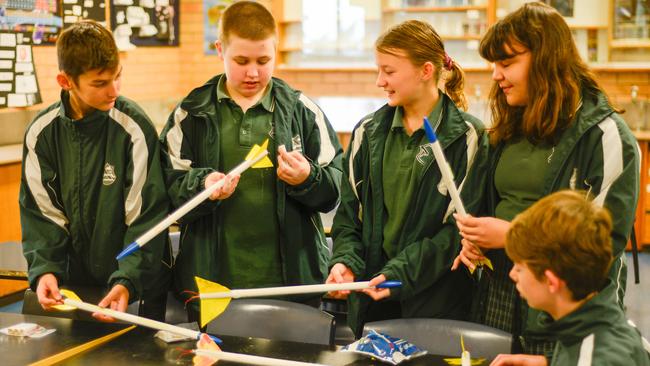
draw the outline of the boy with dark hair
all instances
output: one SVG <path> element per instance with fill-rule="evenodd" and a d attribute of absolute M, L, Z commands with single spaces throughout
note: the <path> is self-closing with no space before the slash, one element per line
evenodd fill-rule
<path fill-rule="evenodd" d="M 518 291 L 530 307 L 544 311 L 537 320 L 550 337 L 556 339 L 551 365 L 650 365 L 648 343 L 626 319 L 624 314 L 614 299 L 617 290 L 608 278 L 609 268 L 613 259 L 611 238 L 612 220 L 607 210 L 586 199 L 583 193 L 565 190 L 557 192 L 542 199 L 515 218 L 507 235 L 505 250 L 514 265 L 510 273 Z M 547 365 L 547 357 L 528 355 L 499 355 L 491 365 Z"/>
<path fill-rule="evenodd" d="M 60 100 L 38 114 L 25 133 L 20 201 L 23 250 L 29 266 L 29 281 L 44 309 L 62 303 L 59 284 L 73 285 L 108 286 L 109 293 L 99 302 L 99 306 L 125 311 L 129 302 L 143 297 L 144 305 L 139 311 L 145 316 L 163 320 L 166 294 L 165 275 L 168 271 L 162 262 L 163 253 L 167 245 L 167 232 L 162 233 L 135 255 L 119 262 L 114 258 L 125 246 L 166 216 L 169 207 L 160 162 L 160 149 L 155 129 L 146 114 L 133 102 L 119 95 L 121 67 L 117 48 L 110 32 L 96 22 L 84 21 L 73 25 L 61 34 L 57 42 L 59 73 L 56 80 L 62 88 Z M 114 319 L 100 314 L 93 315 L 100 320 L 109 321 Z"/>
<path fill-rule="evenodd" d="M 342 150 L 331 126 L 318 106 L 303 94 L 272 75 L 275 62 L 277 35 L 274 18 L 264 6 L 250 1 L 240 1 L 229 6 L 221 16 L 217 50 L 224 63 L 225 73 L 214 77 L 202 86 L 192 90 L 171 115 L 161 135 L 170 163 L 167 176 L 169 193 L 173 207 L 178 207 L 206 187 L 216 182 L 244 159 L 252 147 L 269 140 L 268 150 L 272 165 L 247 170 L 240 182 L 238 176 L 226 177 L 227 183 L 207 200 L 181 220 L 181 242 L 174 272 L 174 282 L 177 290 L 196 290 L 194 275 L 217 282 L 231 288 L 239 288 L 324 283 L 327 271 L 328 251 L 319 214 L 334 209 L 339 199 Z M 310 296 L 299 300 L 316 306 L 319 302 L 319 296 Z M 190 320 L 197 320 L 198 305 L 188 309 Z"/>

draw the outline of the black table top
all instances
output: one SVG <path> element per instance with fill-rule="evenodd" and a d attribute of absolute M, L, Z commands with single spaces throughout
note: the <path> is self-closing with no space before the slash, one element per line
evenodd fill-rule
<path fill-rule="evenodd" d="M 0 351 L 3 355 L 2 365 L 21 365 L 37 361 L 106 335 L 127 328 L 128 324 L 94 322 L 28 315 L 0 313 L 0 328 L 22 322 L 31 322 L 50 328 L 57 328 L 56 332 L 39 339 L 10 337 L 0 333 Z M 192 355 L 182 355 L 183 351 L 195 349 L 195 342 L 181 342 L 168 344 L 159 339 L 153 337 L 155 330 L 142 327 L 137 327 L 122 335 L 92 349 L 85 351 L 63 361 L 61 365 L 114 365 L 118 364 L 139 365 L 161 365 L 165 364 L 192 365 Z M 223 336 L 222 350 L 224 351 L 336 366 L 369 365 L 388 365 L 357 354 L 337 351 L 337 347 L 253 338 Z M 406 366 L 447 365 L 442 356 L 427 355 L 399 364 Z M 221 361 L 218 366 L 237 364 Z"/>
<path fill-rule="evenodd" d="M 159 339 L 152 337 L 155 331 L 139 327 L 113 340 L 109 343 L 67 360 L 61 365 L 113 365 L 117 364 L 158 365 L 165 364 L 188 365 L 192 364 L 192 355 L 181 356 L 182 351 L 195 348 L 195 342 L 184 342 L 167 344 Z M 223 336 L 221 349 L 225 351 L 305 362 L 310 362 L 337 366 L 350 365 L 388 365 L 357 354 L 337 351 L 337 347 L 253 338 L 247 338 Z M 427 355 L 399 364 L 406 366 L 424 366 L 447 365 L 442 356 Z M 221 366 L 240 364 L 222 361 L 217 364 Z"/>
<path fill-rule="evenodd" d="M 23 322 L 30 323 L 35 323 L 49 329 L 56 328 L 56 332 L 40 338 L 17 337 L 0 334 L 0 353 L 2 357 L 0 362 L 4 365 L 23 365 L 41 360 L 93 340 L 129 327 L 127 324 L 103 323 L 80 321 L 43 316 L 17 314 L 13 313 L 0 313 L 0 329 Z"/>

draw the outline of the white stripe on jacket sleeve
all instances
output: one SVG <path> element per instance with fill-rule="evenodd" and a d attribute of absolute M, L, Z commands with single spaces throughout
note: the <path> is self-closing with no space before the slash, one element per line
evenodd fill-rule
<path fill-rule="evenodd" d="M 581 344 L 579 356 L 577 366 L 591 366 L 592 362 L 594 346 L 595 334 L 591 334 L 584 338 Z"/>
<path fill-rule="evenodd" d="M 320 166 L 326 166 L 333 160 L 336 154 L 336 150 L 330 139 L 327 126 L 324 115 L 320 108 L 311 100 L 302 93 L 299 98 L 299 99 L 311 112 L 315 114 L 315 121 L 319 130 L 320 138 L 320 151 L 316 160 Z"/>
<path fill-rule="evenodd" d="M 130 137 L 133 145 L 131 158 L 133 162 L 132 183 L 125 201 L 125 222 L 127 226 L 131 225 L 140 214 L 143 202 L 142 197 L 142 191 L 148 175 L 148 161 L 149 153 L 148 148 L 144 134 L 140 126 L 131 117 L 117 109 L 114 108 L 109 111 L 109 116 L 115 121 L 123 127 Z"/>
<path fill-rule="evenodd" d="M 168 132 L 166 136 L 168 151 L 173 168 L 177 170 L 182 170 L 189 171 L 191 167 L 191 160 L 181 158 L 181 150 L 183 138 L 183 133 L 181 127 L 181 122 L 187 117 L 188 113 L 178 106 L 174 112 L 174 125 Z"/>
<path fill-rule="evenodd" d="M 601 187 L 600 193 L 595 197 L 594 202 L 602 207 L 610 188 L 623 171 L 623 149 L 621 137 L 615 122 L 612 118 L 607 118 L 598 124 L 599 128 L 604 132 L 601 138 L 603 155 L 603 181 Z"/>
<path fill-rule="evenodd" d="M 360 124 L 355 130 L 353 134 L 350 146 L 351 151 L 349 157 L 348 176 L 349 182 L 354 193 L 358 200 L 360 201 L 359 195 L 357 191 L 357 184 L 360 182 L 356 182 L 354 172 L 354 161 L 357 154 L 360 149 L 364 135 L 365 129 L 366 124 L 372 120 L 372 117 L 365 119 Z"/>
<path fill-rule="evenodd" d="M 43 216 L 50 220 L 67 232 L 68 219 L 62 211 L 55 207 L 48 194 L 42 182 L 42 174 L 38 156 L 35 149 L 41 131 L 56 119 L 59 113 L 60 108 L 55 108 L 37 119 L 31 126 L 28 131 L 25 138 L 25 143 L 28 150 L 24 164 L 25 174 L 27 185 L 32 194 L 37 205 Z"/>

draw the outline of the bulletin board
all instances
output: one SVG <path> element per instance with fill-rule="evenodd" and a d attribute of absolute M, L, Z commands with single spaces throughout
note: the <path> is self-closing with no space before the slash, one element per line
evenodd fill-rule
<path fill-rule="evenodd" d="M 22 32 L 6 31 L 0 31 L 0 108 L 15 107 L 25 107 L 40 103 L 41 99 L 32 56 L 32 49 L 31 38 L 24 36 Z"/>
<path fill-rule="evenodd" d="M 94 20 L 107 27 L 107 8 L 105 0 L 62 0 L 61 9 L 62 7 L 62 12 L 63 28 L 66 28 L 75 23 L 81 20 L 88 19 Z"/>
<path fill-rule="evenodd" d="M 218 37 L 218 26 L 221 15 L 225 8 L 233 2 L 233 0 L 203 0 L 204 24 L 204 54 L 209 55 L 217 55 L 215 44 Z"/>
<path fill-rule="evenodd" d="M 59 0 L 6 0 L 0 2 L 0 30 L 10 30 L 22 33 L 25 38 L 29 38 L 30 43 L 34 45 L 45 44 L 54 44 L 62 27 L 62 20 L 60 16 Z"/>
<path fill-rule="evenodd" d="M 121 51 L 132 49 L 139 46 L 179 46 L 179 0 L 111 0 L 110 7 L 111 27 L 118 47 Z"/>

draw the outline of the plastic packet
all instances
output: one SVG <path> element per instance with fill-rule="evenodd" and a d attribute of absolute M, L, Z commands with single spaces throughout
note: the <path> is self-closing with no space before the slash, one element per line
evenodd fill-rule
<path fill-rule="evenodd" d="M 10 336 L 25 337 L 36 338 L 40 338 L 52 333 L 56 331 L 56 329 L 47 329 L 37 324 L 33 323 L 19 323 L 14 325 L 13 325 L 0 329 L 0 333 L 2 333 Z"/>
<path fill-rule="evenodd" d="M 419 349 L 417 346 L 403 339 L 393 337 L 389 335 L 377 332 L 371 329 L 367 335 L 341 349 L 345 352 L 353 352 L 369 356 L 386 363 L 396 365 L 404 361 L 427 354 L 427 351 Z"/>

